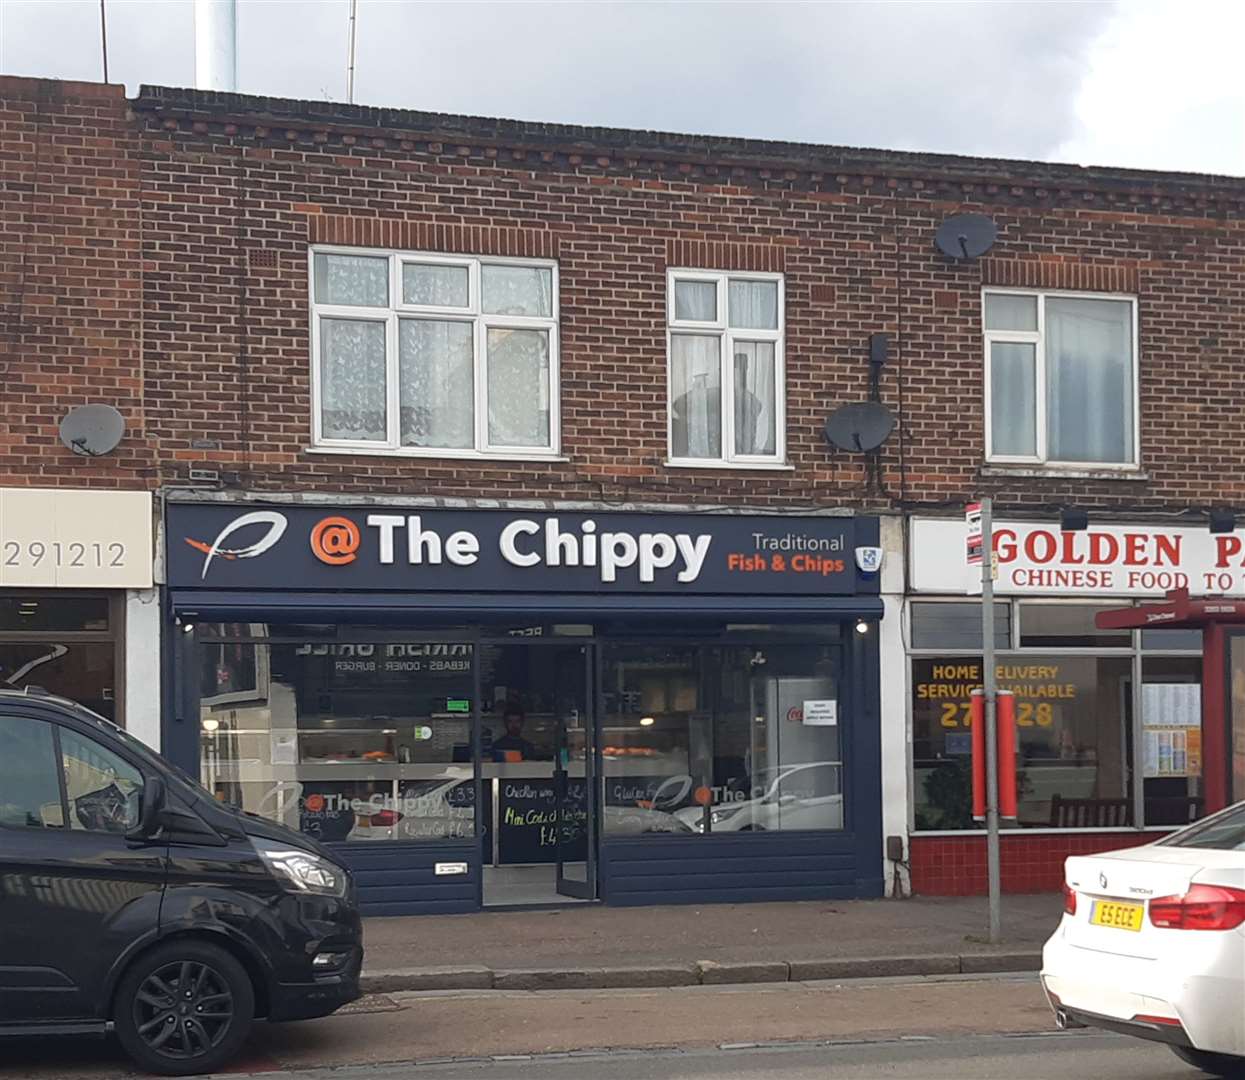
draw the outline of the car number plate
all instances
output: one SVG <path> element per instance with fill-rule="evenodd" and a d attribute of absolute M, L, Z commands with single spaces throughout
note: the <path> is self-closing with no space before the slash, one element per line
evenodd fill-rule
<path fill-rule="evenodd" d="M 1142 929 L 1144 905 L 1103 901 L 1094 901 L 1090 922 L 1094 925 L 1122 929 L 1138 932 Z"/>

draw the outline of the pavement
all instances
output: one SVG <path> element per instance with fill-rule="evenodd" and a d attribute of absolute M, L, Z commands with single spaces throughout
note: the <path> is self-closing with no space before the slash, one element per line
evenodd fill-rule
<path fill-rule="evenodd" d="M 1038 970 L 1041 946 L 1058 923 L 1062 902 L 1057 894 L 1005 896 L 1002 944 L 988 944 L 988 902 L 982 897 L 621 908 L 589 905 L 540 910 L 487 911 L 468 915 L 368 919 L 365 926 L 365 990 L 376 993 L 440 990 L 538 990 L 665 987 L 785 982 L 887 976 L 945 975 Z"/>

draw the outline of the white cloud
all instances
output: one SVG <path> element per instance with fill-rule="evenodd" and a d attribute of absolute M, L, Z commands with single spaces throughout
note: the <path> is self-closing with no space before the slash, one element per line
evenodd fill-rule
<path fill-rule="evenodd" d="M 1240 48 L 1245 36 L 1245 5 L 1207 0 L 1177 3 L 1166 0 L 1133 0 L 1115 14 L 1091 49 L 1091 63 L 1076 103 L 1077 128 L 1056 152 L 1059 158 L 1085 164 L 1107 164 L 1169 170 L 1245 175 L 1245 84 L 1240 75 Z"/>

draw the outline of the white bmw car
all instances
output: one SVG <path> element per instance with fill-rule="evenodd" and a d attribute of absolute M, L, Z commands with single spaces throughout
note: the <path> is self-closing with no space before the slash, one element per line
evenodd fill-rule
<path fill-rule="evenodd" d="M 1245 801 L 1156 842 L 1127 850 L 1067 858 L 1063 918 L 1044 949 L 1041 980 L 1060 1027 L 1098 1027 L 1168 1044 L 1180 1058 L 1214 1076 L 1245 1079 Z"/>

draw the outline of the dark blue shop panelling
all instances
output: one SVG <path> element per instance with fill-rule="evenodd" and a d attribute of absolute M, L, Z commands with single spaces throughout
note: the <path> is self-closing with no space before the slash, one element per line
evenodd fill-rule
<path fill-rule="evenodd" d="M 626 905 L 803 900 L 850 898 L 867 894 L 870 887 L 858 880 L 857 838 L 851 833 L 806 832 L 768 833 L 683 837 L 658 835 L 606 840 L 602 845 L 603 897 L 609 905 Z"/>
<path fill-rule="evenodd" d="M 466 913 L 480 910 L 480 848 L 477 843 L 427 845 L 393 842 L 357 842 L 332 845 L 334 852 L 354 874 L 358 887 L 361 913 L 365 916 Z M 435 865 L 441 862 L 466 862 L 470 871 L 466 875 L 436 876 Z"/>

